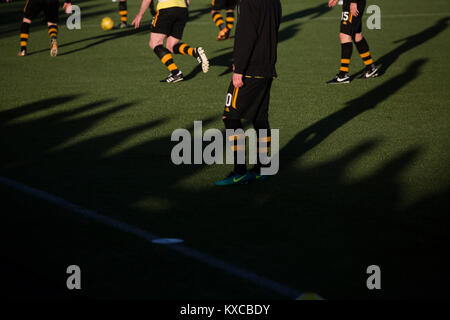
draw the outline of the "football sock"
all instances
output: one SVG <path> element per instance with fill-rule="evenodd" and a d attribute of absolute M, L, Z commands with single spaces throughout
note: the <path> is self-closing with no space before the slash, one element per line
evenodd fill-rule
<path fill-rule="evenodd" d="M 120 1 L 119 4 L 119 14 L 121 18 L 121 22 L 126 23 L 127 23 L 127 2 L 125 1 Z"/>
<path fill-rule="evenodd" d="M 260 157 L 268 157 L 270 152 L 271 133 L 270 129 L 269 120 L 257 120 L 252 123 L 257 133 L 257 151 L 258 155 L 257 162 L 252 170 L 253 171 L 258 174 L 261 174 L 261 168 L 271 164 L 262 164 Z"/>
<path fill-rule="evenodd" d="M 231 30 L 233 27 L 234 22 L 235 20 L 234 15 L 234 11 L 229 11 L 231 12 L 227 12 L 226 23 L 227 29 Z"/>
<path fill-rule="evenodd" d="M 374 63 L 373 59 L 372 59 L 368 44 L 365 38 L 362 38 L 362 40 L 358 42 L 355 42 L 356 47 L 366 67 Z"/>
<path fill-rule="evenodd" d="M 342 43 L 341 46 L 342 51 L 341 54 L 341 63 L 339 75 L 341 77 L 348 73 L 349 71 L 350 60 L 352 55 L 353 46 L 352 42 L 348 42 L 346 43 Z"/>
<path fill-rule="evenodd" d="M 234 168 L 234 172 L 242 175 L 246 173 L 247 169 L 245 161 L 245 145 L 246 141 L 242 125 L 240 119 L 234 119 L 227 118 L 223 119 L 226 129 L 231 129 L 236 131 L 239 130 L 242 132 L 227 137 L 231 143 L 230 144 L 232 152 L 233 150 Z"/>
<path fill-rule="evenodd" d="M 23 21 L 20 30 L 20 50 L 26 50 L 27 46 L 27 42 L 29 37 L 29 34 L 30 24 Z"/>
<path fill-rule="evenodd" d="M 176 54 L 189 55 L 194 57 L 194 48 L 191 48 L 188 44 L 181 42 L 179 42 L 174 46 L 173 51 Z"/>
<path fill-rule="evenodd" d="M 219 27 L 220 30 L 223 30 L 225 27 L 225 23 L 222 14 L 219 12 L 214 12 L 212 15 L 213 20 L 215 23 L 217 27 Z"/>
<path fill-rule="evenodd" d="M 58 26 L 56 25 L 49 25 L 48 28 L 48 33 L 51 39 L 55 39 L 57 38 L 58 30 Z"/>
<path fill-rule="evenodd" d="M 161 45 L 158 46 L 153 49 L 155 53 L 164 65 L 168 68 L 171 73 L 175 75 L 179 72 L 179 70 L 175 64 L 172 55 L 168 49 Z"/>

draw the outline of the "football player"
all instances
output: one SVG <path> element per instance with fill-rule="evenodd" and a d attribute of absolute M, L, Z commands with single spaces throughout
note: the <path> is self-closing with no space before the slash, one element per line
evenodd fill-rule
<path fill-rule="evenodd" d="M 349 67 L 353 49 L 353 41 L 366 67 L 365 71 L 360 78 L 372 78 L 378 76 L 378 70 L 373 61 L 368 44 L 362 33 L 362 19 L 366 4 L 366 0 L 343 0 L 342 14 L 340 28 L 341 56 L 341 65 L 338 74 L 331 80 L 326 83 L 331 84 L 341 84 L 350 82 Z M 328 7 L 333 7 L 337 4 L 338 0 L 329 0 Z"/>
<path fill-rule="evenodd" d="M 155 53 L 161 61 L 170 71 L 170 75 L 160 82 L 174 83 L 184 80 L 183 75 L 174 62 L 172 54 L 177 54 L 188 55 L 194 57 L 202 67 L 204 73 L 208 72 L 209 68 L 209 62 L 206 56 L 205 51 L 202 47 L 191 48 L 188 44 L 181 42 L 182 37 L 185 26 L 188 20 L 188 10 L 189 0 L 158 0 L 157 11 L 152 22 L 149 46 Z M 143 0 L 139 11 L 132 23 L 138 29 L 143 15 L 152 2 L 152 0 Z M 166 45 L 164 46 L 164 40 L 166 40 Z"/>
<path fill-rule="evenodd" d="M 27 56 L 27 42 L 28 44 L 30 26 L 32 19 L 38 15 L 42 11 L 44 12 L 46 21 L 48 26 L 48 33 L 50 37 L 50 55 L 54 57 L 57 56 L 58 52 L 57 36 L 58 32 L 59 4 L 59 0 L 27 0 L 24 10 L 24 16 L 20 30 L 20 49 L 18 56 Z M 66 13 L 70 13 L 72 10 L 71 0 L 65 0 L 63 7 Z"/>
<path fill-rule="evenodd" d="M 235 18 L 234 17 L 234 9 L 238 0 L 212 0 L 211 6 L 213 7 L 211 12 L 213 21 L 219 29 L 219 33 L 216 40 L 221 41 L 219 40 L 224 40 L 229 39 L 231 30 L 232 30 Z M 220 10 L 226 10 L 226 19 L 224 20 Z"/>
<path fill-rule="evenodd" d="M 270 151 L 271 133 L 268 117 L 270 94 L 273 78 L 277 76 L 276 69 L 278 38 L 278 32 L 281 21 L 281 5 L 280 0 L 239 0 L 238 19 L 235 36 L 234 51 L 234 73 L 228 89 L 224 112 L 222 118 L 226 129 L 236 132 L 243 132 L 242 119 L 251 120 L 257 133 L 257 143 L 258 161 L 249 172 L 245 163 L 245 135 L 237 133 L 226 138 L 233 142 L 231 148 L 234 155 L 234 170 L 225 178 L 215 183 L 216 186 L 225 186 L 245 183 L 251 180 L 264 180 L 267 176 L 262 174 L 261 169 L 269 164 L 263 164 L 261 158 Z"/>

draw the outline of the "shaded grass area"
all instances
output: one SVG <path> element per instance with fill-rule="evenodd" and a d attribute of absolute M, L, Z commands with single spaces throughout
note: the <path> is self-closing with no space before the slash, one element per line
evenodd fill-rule
<path fill-rule="evenodd" d="M 446 254 L 448 246 L 449 153 L 448 68 L 446 53 L 449 33 L 444 1 L 433 0 L 424 8 L 420 1 L 410 1 L 409 14 L 442 13 L 425 19 L 385 17 L 382 30 L 365 32 L 383 76 L 369 81 L 356 80 L 348 86 L 328 87 L 323 83 L 333 76 L 340 56 L 337 36 L 339 12 L 314 1 L 284 1 L 284 19 L 281 27 L 278 70 L 280 77 L 274 83 L 270 115 L 272 127 L 281 129 L 280 173 L 264 183 L 216 190 L 211 184 L 231 170 L 226 166 L 175 166 L 170 162 L 171 132 L 178 127 L 191 128 L 194 120 L 203 120 L 204 128 L 222 128 L 220 117 L 231 68 L 232 42 L 220 43 L 213 41 L 217 32 L 210 19 L 206 4 L 193 4 L 192 23 L 186 27 L 185 39 L 190 45 L 204 45 L 213 65 L 210 73 L 204 75 L 190 57 L 174 57 L 189 80 L 171 87 L 156 82 L 167 73 L 147 47 L 147 27 L 106 33 L 92 27 L 103 17 L 97 10 L 114 10 L 115 5 L 89 1 L 86 10 L 86 28 L 79 31 L 60 30 L 61 55 L 55 59 L 48 57 L 46 30 L 37 28 L 30 35 L 30 56 L 23 60 L 14 56 L 17 37 L 12 33 L 1 33 L 0 44 L 4 58 L 0 64 L 11 75 L 0 80 L 2 99 L 0 114 L 1 174 L 165 237 L 182 238 L 193 247 L 303 291 L 315 291 L 327 298 L 378 298 L 427 297 L 431 291 L 438 296 L 448 296 L 444 285 L 449 282 Z M 77 298 L 284 298 L 250 284 L 138 240 L 1 187 L 7 210 L 2 210 L 10 244 L 3 255 L 7 272 L 16 272 L 14 278 L 31 279 L 50 296 Z M 86 287 L 76 296 L 64 290 L 65 269 L 69 264 L 80 264 L 86 277 Z M 370 293 L 365 286 L 366 268 L 373 263 L 382 266 L 383 291 Z M 405 7 L 400 3 L 379 2 L 386 15 L 405 14 Z M 9 286 L 19 296 L 32 293 L 21 279 Z M 358 74 L 361 63 L 355 53 L 352 64 L 353 74 Z M 137 11 L 137 4 L 129 4 L 130 17 Z M 11 29 L 15 21 L 6 21 Z"/>

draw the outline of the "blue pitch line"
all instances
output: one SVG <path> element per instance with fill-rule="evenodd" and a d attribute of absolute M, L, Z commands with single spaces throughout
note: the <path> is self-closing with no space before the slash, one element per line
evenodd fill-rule
<path fill-rule="evenodd" d="M 119 230 L 132 234 L 147 241 L 151 244 L 153 240 L 160 239 L 160 237 L 141 229 L 112 218 L 102 215 L 96 212 L 71 203 L 61 198 L 48 193 L 25 185 L 19 182 L 0 176 L 0 183 L 15 190 L 25 193 L 38 199 L 44 200 L 62 208 L 82 215 L 86 217 Z M 204 263 L 210 266 L 224 271 L 239 278 L 241 278 L 264 288 L 269 289 L 287 297 L 294 299 L 298 298 L 303 293 L 279 283 L 246 270 L 196 250 L 183 245 L 173 244 L 161 244 L 168 248 L 183 255 Z"/>

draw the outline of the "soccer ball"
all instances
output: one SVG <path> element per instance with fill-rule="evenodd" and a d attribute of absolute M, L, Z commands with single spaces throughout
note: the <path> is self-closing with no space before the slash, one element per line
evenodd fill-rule
<path fill-rule="evenodd" d="M 114 27 L 114 23 L 112 19 L 109 17 L 104 17 L 101 22 L 101 26 L 103 30 L 110 30 Z"/>

